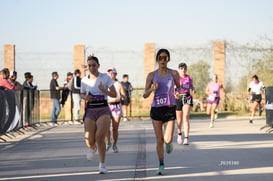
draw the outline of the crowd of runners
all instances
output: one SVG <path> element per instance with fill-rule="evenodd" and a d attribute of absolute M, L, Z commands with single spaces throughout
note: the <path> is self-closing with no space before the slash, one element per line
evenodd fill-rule
<path fill-rule="evenodd" d="M 52 125 L 57 124 L 57 119 L 60 112 L 60 106 L 62 103 L 61 98 L 64 104 L 67 97 L 66 89 L 72 93 L 73 107 L 73 121 L 79 124 L 84 123 L 84 137 L 87 148 L 88 147 L 86 155 L 88 160 L 93 160 L 96 152 L 98 152 L 99 158 L 99 173 L 103 174 L 107 172 L 105 161 L 106 152 L 111 150 L 115 153 L 119 152 L 118 144 L 119 126 L 121 120 L 128 121 L 128 110 L 131 94 L 133 87 L 129 81 L 128 75 L 124 73 L 122 82 L 117 79 L 118 72 L 116 68 L 110 67 L 105 74 L 99 71 L 100 65 L 99 59 L 94 55 L 90 55 L 87 59 L 87 69 L 89 73 L 85 77 L 81 78 L 81 73 L 78 69 L 71 73 L 67 73 L 67 83 L 63 86 L 59 86 L 57 80 L 59 76 L 57 72 L 52 72 L 52 78 L 50 85 L 51 98 L 53 105 L 51 119 Z M 147 98 L 153 96 L 151 106 L 150 113 L 156 141 L 156 150 L 159 163 L 157 173 L 159 175 L 163 174 L 165 166 L 164 159 L 164 153 L 170 154 L 173 150 L 173 137 L 175 131 L 177 134 L 177 144 L 182 145 L 190 145 L 190 126 L 189 117 L 191 109 L 193 105 L 193 95 L 196 91 L 194 85 L 192 77 L 187 74 L 187 64 L 183 62 L 178 64 L 178 70 L 172 69 L 168 67 L 168 63 L 171 59 L 170 52 L 166 49 L 159 49 L 154 59 L 158 63 L 158 68 L 147 75 L 143 94 L 143 98 Z M 208 84 L 205 90 L 207 97 L 207 113 L 210 117 L 209 128 L 214 128 L 214 123 L 218 115 L 217 107 L 220 101 L 220 93 L 224 88 L 223 84 L 218 81 L 218 76 L 214 74 L 212 79 Z M 33 75 L 26 74 L 26 82 L 22 85 L 16 81 L 16 71 L 11 76 L 7 69 L 0 70 L 0 89 L 22 89 L 28 87 L 31 89 L 38 89 L 31 84 L 33 80 Z M 253 124 L 253 118 L 258 107 L 262 112 L 261 103 L 262 98 L 261 94 L 265 86 L 259 79 L 257 75 L 254 75 L 248 89 L 251 96 L 251 116 L 249 122 Z M 83 119 L 80 116 L 80 111 L 81 101 L 85 101 L 85 109 Z"/>

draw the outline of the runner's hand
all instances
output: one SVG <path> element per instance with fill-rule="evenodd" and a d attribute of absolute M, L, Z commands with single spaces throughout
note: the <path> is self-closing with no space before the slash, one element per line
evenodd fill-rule
<path fill-rule="evenodd" d="M 152 91 L 156 91 L 158 88 L 158 81 L 157 81 L 153 84 L 152 85 L 151 89 L 152 87 Z"/>

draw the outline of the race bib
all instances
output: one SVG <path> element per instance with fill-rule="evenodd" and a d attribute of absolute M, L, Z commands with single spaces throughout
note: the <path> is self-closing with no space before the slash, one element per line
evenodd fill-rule
<path fill-rule="evenodd" d="M 190 89 L 190 85 L 188 84 L 184 84 L 180 87 L 182 87 L 182 89 Z"/>
<path fill-rule="evenodd" d="M 119 104 L 113 104 L 111 105 L 110 103 L 110 110 L 113 111 L 119 111 L 120 109 Z"/>
<path fill-rule="evenodd" d="M 207 99 L 210 101 L 214 101 L 215 100 L 215 96 L 211 95 L 209 95 Z"/>
<path fill-rule="evenodd" d="M 158 107 L 168 105 L 170 104 L 169 98 L 168 94 L 162 94 L 158 95 L 155 95 L 154 99 L 156 107 L 157 106 Z"/>

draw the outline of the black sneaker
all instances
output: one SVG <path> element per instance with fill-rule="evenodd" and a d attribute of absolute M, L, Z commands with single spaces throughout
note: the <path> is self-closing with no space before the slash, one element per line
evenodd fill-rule
<path fill-rule="evenodd" d="M 259 109 L 259 116 L 261 116 L 263 111 L 263 109 Z"/>

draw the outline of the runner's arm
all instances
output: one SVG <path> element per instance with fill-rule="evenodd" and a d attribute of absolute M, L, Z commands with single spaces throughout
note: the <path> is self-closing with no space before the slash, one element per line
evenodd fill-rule
<path fill-rule="evenodd" d="M 143 98 L 148 98 L 153 91 L 157 89 L 158 85 L 157 83 L 157 85 L 152 83 L 153 76 L 153 72 L 150 72 L 147 77 L 146 80 L 145 88 L 143 96 Z"/>

